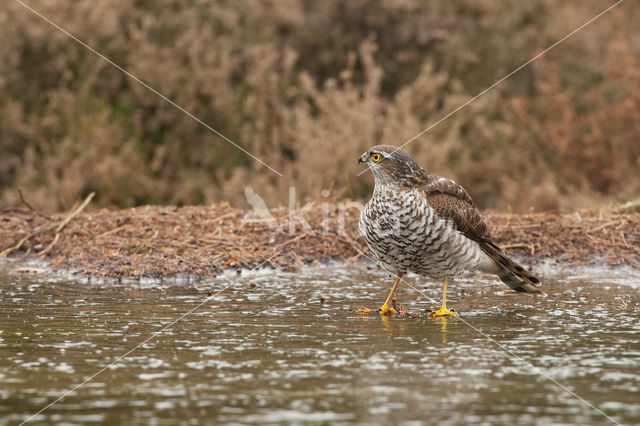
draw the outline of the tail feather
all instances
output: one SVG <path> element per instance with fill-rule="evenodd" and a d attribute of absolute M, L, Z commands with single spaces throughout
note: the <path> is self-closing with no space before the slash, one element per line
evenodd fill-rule
<path fill-rule="evenodd" d="M 547 296 L 540 288 L 542 284 L 540 280 L 531 273 L 513 261 L 497 246 L 491 242 L 488 241 L 481 244 L 482 249 L 490 258 L 494 260 L 498 268 L 497 274 L 502 281 L 511 288 L 518 292 L 534 294 L 543 296 Z"/>

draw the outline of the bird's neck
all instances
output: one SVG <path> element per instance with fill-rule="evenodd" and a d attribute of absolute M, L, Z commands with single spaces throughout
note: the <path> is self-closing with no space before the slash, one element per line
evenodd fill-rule
<path fill-rule="evenodd" d="M 396 193 L 402 190 L 402 187 L 395 182 L 384 180 L 379 179 L 375 179 L 373 194 L 374 197 L 384 195 L 382 194 L 387 194 L 390 192 L 394 192 Z"/>
<path fill-rule="evenodd" d="M 418 168 L 406 174 L 397 174 L 393 176 L 386 174 L 374 174 L 374 193 L 377 191 L 398 191 L 410 189 L 425 183 L 434 175 L 424 169 Z"/>

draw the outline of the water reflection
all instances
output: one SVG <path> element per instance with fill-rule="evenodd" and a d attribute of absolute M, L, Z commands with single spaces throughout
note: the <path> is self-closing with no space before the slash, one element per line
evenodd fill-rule
<path fill-rule="evenodd" d="M 474 327 L 576 391 L 622 423 L 640 422 L 640 346 L 638 342 L 638 286 L 556 279 L 549 299 L 504 296 L 500 286 L 470 278 L 451 285 L 465 294 L 449 294 L 450 305 L 463 312 L 459 318 L 363 317 L 354 313 L 353 305 L 376 306 L 386 295 L 389 280 L 383 273 L 350 267 L 310 269 L 303 274 L 266 273 L 225 277 L 200 283 L 148 284 L 80 283 L 48 275 L 26 275 L 0 271 L 0 424 L 16 424 L 153 334 L 160 334 L 35 419 L 42 423 L 109 423 L 148 424 L 151 416 L 157 424 L 200 419 L 213 423 L 316 423 L 320 424 L 406 422 L 517 424 L 607 424 L 607 419 L 505 352 Z M 397 296 L 414 313 L 437 307 L 424 296 L 405 286 Z M 167 330 L 159 331 L 224 287 L 229 287 Z M 427 283 L 426 294 L 437 298 L 439 283 Z"/>

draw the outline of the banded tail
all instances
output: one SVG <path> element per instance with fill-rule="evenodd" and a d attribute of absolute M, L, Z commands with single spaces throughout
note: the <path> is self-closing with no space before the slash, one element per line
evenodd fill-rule
<path fill-rule="evenodd" d="M 482 250 L 495 262 L 498 268 L 496 273 L 502 281 L 512 289 L 519 292 L 534 294 L 542 296 L 547 296 L 540 288 L 542 284 L 540 280 L 528 271 L 509 258 L 500 248 L 490 241 L 484 241 L 481 245 Z"/>

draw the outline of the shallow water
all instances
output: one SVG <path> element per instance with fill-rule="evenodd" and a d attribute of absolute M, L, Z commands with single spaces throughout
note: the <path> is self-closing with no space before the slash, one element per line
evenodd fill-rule
<path fill-rule="evenodd" d="M 31 420 L 31 424 L 375 424 L 386 422 L 397 424 L 614 424 L 640 424 L 640 278 L 632 271 L 611 273 L 603 270 L 545 271 L 549 298 L 539 299 L 508 292 L 500 283 L 477 276 L 460 279 L 450 285 L 449 306 L 462 311 L 457 319 L 363 317 L 354 313 L 354 306 L 378 307 L 392 284 L 388 276 L 372 267 L 345 265 L 310 269 L 298 274 L 265 272 L 231 275 L 201 282 L 140 283 L 88 282 L 46 273 L 29 274 L 11 264 L 0 264 L 0 425 L 20 423 L 107 365 L 106 369 Z M 397 295 L 412 313 L 438 306 L 440 284 L 409 277 Z M 593 408 L 563 388 L 570 389 L 598 408 Z M 151 338 L 120 360 L 124 354 Z"/>

